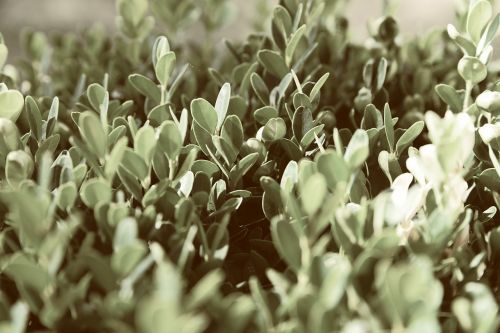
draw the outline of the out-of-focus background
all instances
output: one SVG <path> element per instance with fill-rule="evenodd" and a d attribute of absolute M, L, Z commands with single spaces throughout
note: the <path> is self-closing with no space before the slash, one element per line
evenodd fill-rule
<path fill-rule="evenodd" d="M 44 31 L 64 31 L 77 30 L 97 22 L 101 23 L 112 31 L 114 27 L 114 21 L 115 11 L 114 0 L 0 0 L 0 30 L 4 35 L 12 56 L 19 53 L 18 43 L 20 29 L 27 27 Z M 401 25 L 402 32 L 407 35 L 418 34 L 434 26 L 444 26 L 454 20 L 454 7 L 456 0 L 401 0 L 396 15 Z M 366 26 L 368 19 L 379 17 L 382 13 L 382 0 L 350 0 L 348 6 L 348 18 L 350 19 L 352 35 L 355 40 L 362 40 L 366 35 Z M 258 16 L 255 10 L 257 0 L 233 0 L 239 10 L 236 22 L 225 27 L 220 33 L 225 37 L 233 39 L 243 39 L 251 26 L 251 22 Z M 278 0 L 268 0 L 271 5 Z"/>

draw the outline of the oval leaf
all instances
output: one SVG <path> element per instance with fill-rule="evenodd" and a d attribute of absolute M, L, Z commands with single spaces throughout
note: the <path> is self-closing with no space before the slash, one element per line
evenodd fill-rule
<path fill-rule="evenodd" d="M 21 113 L 24 106 L 24 97 L 19 91 L 15 90 L 8 90 L 0 92 L 0 117 L 9 119 L 14 122 L 17 120 Z"/>
<path fill-rule="evenodd" d="M 191 102 L 191 113 L 194 120 L 201 127 L 207 131 L 211 134 L 215 133 L 217 127 L 218 121 L 218 116 L 217 112 L 213 106 L 209 102 L 202 98 L 198 98 Z"/>

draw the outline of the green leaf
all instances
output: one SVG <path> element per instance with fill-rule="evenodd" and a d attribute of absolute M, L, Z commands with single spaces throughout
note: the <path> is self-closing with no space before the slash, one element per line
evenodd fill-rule
<path fill-rule="evenodd" d="M 217 84 L 218 85 L 222 86 L 225 82 L 225 80 L 224 78 L 216 69 L 212 68 L 208 68 L 208 72 L 212 78 Z"/>
<path fill-rule="evenodd" d="M 298 167 L 298 163 L 295 161 L 290 161 L 285 168 L 285 169 L 281 178 L 280 185 L 283 191 L 287 192 L 291 192 L 298 181 L 299 173 Z"/>
<path fill-rule="evenodd" d="M 156 76 L 161 85 L 165 87 L 167 86 L 171 75 L 175 65 L 176 57 L 174 52 L 167 52 L 159 58 L 155 66 L 155 70 Z"/>
<path fill-rule="evenodd" d="M 280 54 L 274 51 L 268 50 L 261 50 L 257 53 L 257 57 L 260 63 L 266 70 L 279 79 L 283 78 L 289 71 L 289 69 L 284 60 Z"/>
<path fill-rule="evenodd" d="M 40 110 L 35 100 L 30 96 L 26 96 L 26 109 L 31 132 L 34 138 L 38 141 L 40 141 L 42 137 L 42 118 Z"/>
<path fill-rule="evenodd" d="M 490 146 L 496 151 L 500 151 L 500 123 L 491 124 L 487 123 L 480 127 L 478 132 L 481 139 L 484 143 Z"/>
<path fill-rule="evenodd" d="M 484 80 L 487 76 L 487 68 L 478 58 L 470 56 L 464 56 L 459 62 L 458 67 L 458 71 L 461 76 L 465 81 L 469 81 L 474 84 L 476 84 Z"/>
<path fill-rule="evenodd" d="M 500 92 L 496 91 L 485 90 L 477 97 L 475 103 L 478 108 L 486 111 L 490 113 L 494 116 L 500 114 Z"/>
<path fill-rule="evenodd" d="M 407 129 L 399 139 L 397 142 L 396 147 L 396 155 L 401 156 L 402 152 L 406 150 L 420 134 L 422 131 L 424 127 L 424 123 L 423 121 L 419 121 L 414 123 L 411 127 Z"/>
<path fill-rule="evenodd" d="M 196 160 L 198 155 L 199 149 L 195 148 L 193 148 L 189 150 L 189 151 L 186 155 L 183 162 L 177 171 L 176 178 L 174 179 L 177 179 L 182 176 L 187 172 L 194 167 L 194 163 Z M 211 162 L 207 161 L 205 161 L 209 163 Z"/>
<path fill-rule="evenodd" d="M 490 44 L 497 34 L 500 23 L 500 14 L 497 14 L 494 19 L 490 21 L 490 22 L 483 32 L 478 44 L 477 49 L 476 55 L 478 55 Z"/>
<path fill-rule="evenodd" d="M 152 61 L 153 65 L 156 65 L 158 61 L 162 56 L 171 51 L 169 42 L 166 36 L 160 36 L 158 37 L 157 37 L 154 43 L 152 50 Z"/>
<path fill-rule="evenodd" d="M 127 146 L 128 138 L 126 137 L 122 137 L 116 142 L 106 160 L 105 169 L 105 174 L 110 180 L 114 174 L 115 175 L 121 162 Z"/>
<path fill-rule="evenodd" d="M 452 87 L 448 85 L 444 84 L 438 84 L 435 88 L 436 93 L 437 93 L 442 100 L 446 103 L 453 112 L 457 113 L 461 111 L 463 106 L 462 103 L 462 99 L 458 92 Z"/>
<path fill-rule="evenodd" d="M 114 146 L 118 140 L 124 137 L 127 131 L 127 129 L 125 125 L 119 125 L 108 134 L 108 141 L 110 146 Z"/>
<path fill-rule="evenodd" d="M 212 139 L 213 143 L 216 148 L 218 153 L 224 158 L 224 160 L 228 166 L 232 166 L 237 157 L 237 152 L 232 145 L 223 138 L 219 136 L 213 136 Z"/>
<path fill-rule="evenodd" d="M 480 0 L 475 2 L 469 10 L 467 21 L 467 31 L 471 38 L 476 43 L 480 40 L 483 29 L 488 23 L 493 14 L 493 9 L 489 1 L 484 0 Z"/>
<path fill-rule="evenodd" d="M 123 155 L 121 165 L 126 169 L 134 176 L 143 181 L 149 176 L 149 168 L 145 161 L 141 157 L 138 153 L 129 148 L 126 148 Z"/>
<path fill-rule="evenodd" d="M 269 99 L 269 90 L 262 78 L 261 78 L 259 74 L 255 73 L 252 73 L 250 77 L 250 81 L 253 89 L 255 93 L 259 99 L 262 104 L 267 104 Z"/>
<path fill-rule="evenodd" d="M 246 72 L 241 81 L 240 87 L 239 90 L 239 95 L 246 98 L 248 96 L 249 88 L 251 81 L 251 75 L 257 70 L 259 66 L 258 62 L 253 62 L 248 68 Z"/>
<path fill-rule="evenodd" d="M 153 100 L 155 104 L 159 104 L 161 100 L 161 95 L 160 90 L 156 84 L 150 79 L 140 74 L 133 74 L 128 77 L 129 81 L 135 89 L 143 95 Z"/>
<path fill-rule="evenodd" d="M 177 90 L 182 81 L 182 79 L 184 75 L 189 67 L 189 64 L 184 64 L 184 66 L 178 71 L 177 72 L 175 78 L 173 79 L 169 89 L 168 88 L 167 96 L 167 100 L 170 101 Z"/>
<path fill-rule="evenodd" d="M 382 127 L 383 125 L 383 117 L 381 113 L 373 104 L 370 104 L 366 106 L 364 111 L 364 115 L 361 122 L 361 128 L 367 130 L 373 128 L 377 129 Z"/>
<path fill-rule="evenodd" d="M 324 201 L 325 197 L 327 193 L 327 183 L 325 177 L 320 173 L 316 173 L 307 179 L 300 192 L 300 198 L 305 212 L 310 216 L 314 215 L 319 209 L 322 205 Z"/>
<path fill-rule="evenodd" d="M 286 125 L 283 119 L 281 118 L 271 118 L 266 124 L 262 132 L 262 139 L 265 141 L 275 141 L 280 139 L 284 137 L 286 133 Z"/>
<path fill-rule="evenodd" d="M 244 137 L 244 132 L 242 124 L 239 118 L 235 115 L 231 115 L 226 118 L 222 127 L 221 133 L 221 137 L 227 142 L 231 144 L 234 150 L 239 151 L 243 143 Z"/>
<path fill-rule="evenodd" d="M 390 150 L 391 150 L 392 153 L 394 150 L 395 141 L 394 130 L 391 111 L 388 104 L 385 104 L 384 109 L 384 119 L 385 131 Z"/>
<path fill-rule="evenodd" d="M 230 171 L 230 175 L 231 187 L 234 187 L 241 177 L 243 177 L 252 167 L 257 161 L 259 157 L 259 153 L 252 153 L 242 158 Z"/>
<path fill-rule="evenodd" d="M 141 202 L 144 207 L 155 204 L 158 200 L 165 195 L 168 189 L 169 182 L 165 180 L 162 179 L 160 182 L 151 186 L 144 195 Z"/>
<path fill-rule="evenodd" d="M 229 246 L 229 234 L 227 228 L 227 223 L 216 223 L 211 225 L 207 231 L 207 238 L 209 243 L 210 253 L 211 257 L 216 260 L 224 260 L 228 254 Z M 235 202 L 237 207 L 241 202 L 241 198 L 232 198 L 225 202 L 221 209 L 222 211 L 226 207 L 230 208 Z"/>
<path fill-rule="evenodd" d="M 253 302 L 251 302 L 255 304 L 255 310 L 259 315 L 259 316 L 264 322 L 266 327 L 272 327 L 272 316 L 265 292 L 256 276 L 251 276 L 249 282 L 249 288 L 252 296 Z"/>
<path fill-rule="evenodd" d="M 321 288 L 319 293 L 320 301 L 327 309 L 334 309 L 339 303 L 346 290 L 347 283 L 349 282 L 349 276 L 351 272 L 350 262 L 344 256 L 331 254 L 326 254 L 323 259 L 326 267 L 326 273 L 322 283 Z"/>
<path fill-rule="evenodd" d="M 500 176 L 499 176 L 494 168 L 490 168 L 485 170 L 478 176 L 478 179 L 479 183 L 493 191 L 500 192 Z"/>
<path fill-rule="evenodd" d="M 5 175 L 10 185 L 14 186 L 21 181 L 30 177 L 33 172 L 34 164 L 32 158 L 29 154 L 22 150 L 18 150 L 9 152 L 6 158 Z"/>
<path fill-rule="evenodd" d="M 49 286 L 51 282 L 51 278 L 48 273 L 38 264 L 26 255 L 21 253 L 17 253 L 9 257 L 5 264 L 2 266 L 2 271 L 14 281 L 18 284 L 21 284 L 33 288 L 36 292 L 42 294 L 45 290 L 45 288 Z"/>
<path fill-rule="evenodd" d="M 21 301 L 17 301 L 10 309 L 10 314 L 12 319 L 10 329 L 11 329 L 10 333 L 24 333 L 28 325 L 29 313 L 30 315 L 29 307 L 27 304 Z"/>
<path fill-rule="evenodd" d="M 243 120 L 247 112 L 248 106 L 247 101 L 242 97 L 238 95 L 231 97 L 229 107 L 228 114 L 232 115 L 236 115 L 241 120 Z"/>
<path fill-rule="evenodd" d="M 214 148 L 212 141 L 212 135 L 207 131 L 200 126 L 197 122 L 193 122 L 192 125 L 192 131 L 199 147 L 204 153 L 207 156 L 209 156 L 209 150 L 215 151 L 214 150 L 215 146 Z"/>
<path fill-rule="evenodd" d="M 219 289 L 224 281 L 224 274 L 220 270 L 216 269 L 211 271 L 207 274 L 199 281 L 197 283 L 190 292 L 187 301 L 187 307 L 191 309 L 198 308 L 204 306 L 217 295 Z"/>
<path fill-rule="evenodd" d="M 298 161 L 299 159 L 303 157 L 303 154 L 298 144 L 291 140 L 286 138 L 281 139 L 277 141 L 281 147 L 286 153 L 287 157 L 292 160 Z"/>
<path fill-rule="evenodd" d="M 346 161 L 352 169 L 355 169 L 362 165 L 365 162 L 369 155 L 369 140 L 366 131 L 359 129 L 354 132 L 354 134 L 346 149 L 344 157 Z"/>
<path fill-rule="evenodd" d="M 74 168 L 73 171 L 74 177 L 74 181 L 77 186 L 79 186 L 82 184 L 83 180 L 87 173 L 88 169 L 87 165 L 85 164 L 80 164 Z"/>
<path fill-rule="evenodd" d="M 384 150 L 379 153 L 378 159 L 378 163 L 380 167 L 380 168 L 384 173 L 388 179 L 391 184 L 393 180 L 390 170 L 389 159 L 390 161 L 390 153 Z"/>
<path fill-rule="evenodd" d="M 293 77 L 291 72 L 289 72 L 282 78 L 277 88 L 278 90 L 279 99 L 280 99 L 284 98 L 287 90 L 290 86 L 291 82 L 293 81 Z"/>
<path fill-rule="evenodd" d="M 315 84 L 311 91 L 309 95 L 309 98 L 312 102 L 319 94 L 321 89 L 326 82 L 329 77 L 329 73 L 325 73 Z"/>
<path fill-rule="evenodd" d="M 117 173 L 121 181 L 125 187 L 136 200 L 141 201 L 142 199 L 142 187 L 138 180 L 137 181 L 137 176 L 133 175 L 132 173 L 122 166 L 119 166 Z"/>
<path fill-rule="evenodd" d="M 474 56 L 476 53 L 476 48 L 473 42 L 459 33 L 455 26 L 451 25 L 453 24 L 448 24 L 447 29 L 448 34 L 451 39 L 462 49 L 462 51 L 465 55 Z"/>
<path fill-rule="evenodd" d="M 131 218 L 126 218 L 120 222 L 117 226 L 114 236 L 113 241 L 113 247 L 114 251 L 119 251 L 120 249 L 132 244 L 137 239 L 138 233 L 138 228 L 137 224 L 135 220 Z"/>
<path fill-rule="evenodd" d="M 0 91 L 0 117 L 9 119 L 14 122 L 18 119 L 23 109 L 24 105 L 24 97 L 19 91 L 15 90 Z"/>
<path fill-rule="evenodd" d="M 152 163 L 152 167 L 154 172 L 159 179 L 167 179 L 169 175 L 169 163 L 167 158 L 163 151 L 159 149 L 157 149 L 154 155 Z"/>
<path fill-rule="evenodd" d="M 151 126 L 147 125 L 140 128 L 137 132 L 134 138 L 134 149 L 142 158 L 148 165 L 151 164 L 152 159 L 155 151 L 157 141 L 154 130 Z"/>
<path fill-rule="evenodd" d="M 211 134 L 215 133 L 217 127 L 218 121 L 218 116 L 217 112 L 213 106 L 207 101 L 201 98 L 197 98 L 191 102 L 191 114 L 196 123 L 206 131 Z"/>
<path fill-rule="evenodd" d="M 163 121 L 172 119 L 170 118 L 169 105 L 167 104 L 161 104 L 163 105 L 158 105 L 152 108 L 149 112 L 147 116 L 148 120 L 149 120 L 151 125 L 157 127 L 155 126 L 160 126 Z"/>
<path fill-rule="evenodd" d="M 307 132 L 313 128 L 313 121 L 312 114 L 310 110 L 303 107 L 299 107 L 295 112 L 293 116 L 292 126 L 293 128 L 293 133 L 296 139 L 300 141 L 304 136 Z"/>
<path fill-rule="evenodd" d="M 118 0 L 117 3 L 118 12 L 125 20 L 130 22 L 134 28 L 138 25 L 145 15 L 148 8 L 148 2 L 145 0 Z"/>
<path fill-rule="evenodd" d="M 302 258 L 301 249 L 299 243 L 299 239 L 294 229 L 288 220 L 287 221 L 280 217 L 274 217 L 271 222 L 271 234 L 273 242 L 281 256 L 294 271 L 297 272 L 301 269 Z"/>
<path fill-rule="evenodd" d="M 119 250 L 115 251 L 111 257 L 111 267 L 115 273 L 116 272 L 119 277 L 124 277 L 131 273 L 132 271 L 145 255 L 147 251 L 145 244 L 140 241 L 136 240 L 128 245 L 120 248 Z"/>
<path fill-rule="evenodd" d="M 136 133 L 138 129 L 138 125 L 137 120 L 133 117 L 129 115 L 126 119 L 129 130 L 131 134 L 131 135 L 135 136 Z"/>
<path fill-rule="evenodd" d="M 290 38 L 289 42 L 287 44 L 285 52 L 285 61 L 287 66 L 290 67 L 293 59 L 293 56 L 300 40 L 304 34 L 306 30 L 306 25 L 302 25 L 301 27 L 296 30 Z"/>
<path fill-rule="evenodd" d="M 188 132 L 188 113 L 187 109 L 184 108 L 181 113 L 181 115 L 179 119 L 179 125 L 178 123 L 179 130 L 181 134 L 182 142 L 184 142 Z"/>
<path fill-rule="evenodd" d="M 189 197 L 190 194 L 192 190 L 194 182 L 194 176 L 193 172 L 189 171 L 188 170 L 179 180 L 179 193 L 187 197 Z"/>
<path fill-rule="evenodd" d="M 103 103 L 106 97 L 106 90 L 100 85 L 96 83 L 90 85 L 87 89 L 87 96 L 90 103 L 94 110 L 99 112 L 100 111 L 100 107 Z"/>
<path fill-rule="evenodd" d="M 367 88 L 372 88 L 373 74 L 374 61 L 371 59 L 369 60 L 368 60 L 363 68 L 363 76 L 364 86 Z"/>
<path fill-rule="evenodd" d="M 260 124 L 263 125 L 267 123 L 271 118 L 277 118 L 279 114 L 277 109 L 275 107 L 271 106 L 265 106 L 263 107 L 258 109 L 254 111 L 253 115 L 255 120 Z"/>
<path fill-rule="evenodd" d="M 88 111 L 81 114 L 78 121 L 78 125 L 82 136 L 89 150 L 100 158 L 104 158 L 106 154 L 107 150 L 107 137 L 104 131 L 101 123 L 98 116 L 93 112 Z"/>
<path fill-rule="evenodd" d="M 191 169 L 195 174 L 199 172 L 201 172 L 205 174 L 210 178 L 214 176 L 216 174 L 220 172 L 220 170 L 216 164 L 210 161 L 201 159 L 196 161 L 192 165 Z"/>
<path fill-rule="evenodd" d="M 55 127 L 58 118 L 59 110 L 59 101 L 58 97 L 54 97 L 53 101 L 50 108 L 47 120 L 42 126 L 42 138 L 44 139 L 51 136 Z"/>
<path fill-rule="evenodd" d="M 498 318 L 498 306 L 494 296 L 488 286 L 484 284 L 476 282 L 468 282 L 463 289 L 464 289 L 464 296 L 457 297 L 453 302 L 451 308 L 455 318 L 458 320 L 462 329 L 466 332 L 494 332 L 498 330 L 499 323 Z"/>
<path fill-rule="evenodd" d="M 220 129 L 226 117 L 229 105 L 231 94 L 231 87 L 229 83 L 225 83 L 222 87 L 218 95 L 215 106 L 215 110 L 217 114 L 217 124 L 216 129 Z"/>
<path fill-rule="evenodd" d="M 379 91 L 382 88 L 385 81 L 387 70 L 387 65 L 388 67 L 387 61 L 385 58 L 381 58 L 379 62 L 378 61 L 377 73 L 375 89 L 375 91 Z"/>
<path fill-rule="evenodd" d="M 0 70 L 2 69 L 6 62 L 8 55 L 8 50 L 6 46 L 4 44 L 0 43 Z"/>
<path fill-rule="evenodd" d="M 296 110 L 300 109 L 301 107 L 306 109 L 308 110 L 312 110 L 313 108 L 312 104 L 309 98 L 306 94 L 299 92 L 298 92 L 293 95 L 293 105 Z M 297 82 L 296 82 L 298 87 L 301 83 Z"/>
<path fill-rule="evenodd" d="M 99 203 L 104 202 L 109 202 L 112 198 L 112 191 L 110 185 L 103 180 L 96 178 L 94 178 L 84 182 L 80 190 L 80 195 L 83 201 L 88 207 L 93 208 Z"/>
<path fill-rule="evenodd" d="M 172 161 L 176 160 L 182 146 L 182 138 L 178 128 L 173 121 L 164 121 L 159 130 L 159 148 L 167 155 L 168 159 Z"/>
<path fill-rule="evenodd" d="M 282 203 L 280 186 L 275 180 L 267 176 L 260 177 L 260 181 L 261 185 L 264 189 L 264 194 L 262 198 L 262 208 L 264 213 L 266 217 L 270 220 L 277 215 L 283 210 L 283 205 Z"/>
<path fill-rule="evenodd" d="M 14 215 L 13 221 L 19 232 L 20 237 L 27 246 L 34 248 L 38 247 L 49 231 L 53 223 L 53 219 L 48 216 L 49 202 L 48 198 L 44 192 L 39 192 L 23 190 L 19 191 L 0 191 L 0 197 L 3 203 L 8 204 L 11 211 Z M 46 172 L 46 168 L 50 167 L 50 157 L 45 162 L 45 164 L 39 166 L 40 170 L 40 174 Z M 50 182 L 50 175 L 45 176 Z"/>
<path fill-rule="evenodd" d="M 282 6 L 278 4 L 275 8 L 273 12 L 272 25 L 272 34 L 274 41 L 280 49 L 285 49 L 286 45 L 286 40 L 291 32 L 293 23 L 289 11 Z"/>
<path fill-rule="evenodd" d="M 58 187 L 56 194 L 55 200 L 59 208 L 64 210 L 68 210 L 73 207 L 78 195 L 77 188 L 73 182 L 68 182 Z"/>
<path fill-rule="evenodd" d="M 39 148 L 35 154 L 35 160 L 38 164 L 42 156 L 42 154 L 46 154 L 53 155 L 59 144 L 60 140 L 60 136 L 59 134 L 55 134 L 48 138 L 40 144 Z"/>
<path fill-rule="evenodd" d="M 320 136 L 319 135 L 325 126 L 326 125 L 322 124 L 312 128 L 304 134 L 304 135 L 300 141 L 300 145 L 305 149 L 306 148 L 314 141 L 316 136 Z"/>
<path fill-rule="evenodd" d="M 116 277 L 114 273 L 111 268 L 109 257 L 105 257 L 98 252 L 94 250 L 81 251 L 80 257 L 86 265 L 90 271 L 94 280 L 103 290 L 108 291 L 113 290 L 116 286 Z"/>
<path fill-rule="evenodd" d="M 341 156 L 339 156 L 337 152 L 332 150 L 327 150 L 326 152 L 320 155 L 317 160 L 317 168 L 320 173 L 322 173 L 326 180 L 329 189 L 334 190 L 339 182 L 343 182 L 347 183 L 349 179 L 350 173 L 348 166 Z"/>

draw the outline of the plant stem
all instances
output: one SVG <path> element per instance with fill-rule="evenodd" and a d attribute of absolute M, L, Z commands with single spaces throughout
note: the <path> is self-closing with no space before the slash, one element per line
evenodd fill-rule
<path fill-rule="evenodd" d="M 208 239 L 202 222 L 199 218 L 195 218 L 195 223 L 198 229 L 202 244 L 205 249 L 205 254 L 209 260 L 213 259 L 213 254 L 209 244 Z"/>
<path fill-rule="evenodd" d="M 177 164 L 175 160 L 170 160 L 170 158 L 168 162 L 169 166 L 169 180 L 171 180 L 171 182 L 174 178 L 176 170 L 176 164 Z"/>
<path fill-rule="evenodd" d="M 161 86 L 161 98 L 160 105 L 166 104 L 165 103 L 166 87 L 162 85 Z"/>
<path fill-rule="evenodd" d="M 471 94 L 473 87 L 473 83 L 470 81 L 466 81 L 465 93 L 463 107 L 463 112 L 466 112 L 471 103 Z"/>

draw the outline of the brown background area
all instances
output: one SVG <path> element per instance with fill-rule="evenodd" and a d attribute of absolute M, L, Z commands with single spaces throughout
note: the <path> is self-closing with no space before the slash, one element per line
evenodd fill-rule
<path fill-rule="evenodd" d="M 49 31 L 62 31 L 75 30 L 99 22 L 113 31 L 115 11 L 113 0 L 0 0 L 0 30 L 4 35 L 12 54 L 18 54 L 18 33 L 24 27 L 30 27 L 38 30 Z M 434 26 L 446 26 L 446 24 L 454 21 L 454 6 L 455 0 L 401 0 L 397 14 L 403 33 L 407 36 L 420 33 Z M 381 0 L 350 0 L 348 7 L 348 17 L 351 22 L 352 37 L 360 42 L 366 35 L 366 26 L 368 19 L 377 17 L 381 15 Z M 233 39 L 243 39 L 250 28 L 251 22 L 258 16 L 254 9 L 258 0 L 233 0 L 239 10 L 237 21 L 226 27 L 220 32 L 222 36 Z M 278 0 L 269 0 L 270 6 Z"/>

